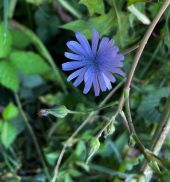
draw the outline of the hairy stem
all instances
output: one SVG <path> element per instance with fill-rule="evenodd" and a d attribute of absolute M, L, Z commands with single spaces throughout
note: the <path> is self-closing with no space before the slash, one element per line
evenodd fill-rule
<path fill-rule="evenodd" d="M 49 180 L 50 176 L 48 169 L 48 166 L 47 168 L 46 163 L 44 159 L 43 155 L 41 151 L 41 149 L 38 143 L 37 139 L 33 130 L 30 124 L 24 111 L 21 104 L 19 97 L 17 93 L 14 94 L 16 102 L 18 106 L 18 108 L 23 118 L 23 122 L 24 121 L 27 128 L 33 140 L 33 142 L 37 151 L 37 152 L 39 156 L 43 167 L 47 178 L 48 178 Z"/>

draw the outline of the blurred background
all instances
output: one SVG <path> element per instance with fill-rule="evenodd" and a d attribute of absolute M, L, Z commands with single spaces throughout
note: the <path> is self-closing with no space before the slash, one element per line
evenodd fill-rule
<path fill-rule="evenodd" d="M 123 78 L 119 77 L 113 87 L 120 86 L 107 102 L 101 110 L 97 109 L 106 98 L 110 91 L 103 93 L 97 98 L 92 91 L 86 95 L 82 94 L 83 84 L 77 88 L 66 82 L 67 75 L 61 69 L 61 64 L 67 61 L 63 53 L 67 51 L 66 42 L 70 40 L 75 40 L 74 32 L 82 32 L 90 41 L 92 28 L 95 28 L 101 36 L 107 36 L 114 39 L 121 52 L 127 51 L 133 46 L 137 47 L 147 30 L 152 20 L 156 16 L 164 1 L 144 0 L 0 0 L 0 7 L 0 181 L 13 182 L 44 182 L 49 180 L 52 175 L 58 158 L 65 142 L 87 118 L 90 112 L 96 111 L 79 133 L 74 138 L 66 150 L 59 169 L 58 182 L 96 182 L 138 181 L 143 171 L 144 159 L 138 148 L 133 146 L 127 130 L 122 124 L 122 118 L 117 118 L 112 127 L 113 134 L 106 137 L 107 132 L 100 137 L 100 148 L 87 165 L 86 160 L 89 149 L 89 140 L 96 135 L 114 114 L 122 91 Z M 132 117 L 138 135 L 145 146 L 150 149 L 155 131 L 159 127 L 167 98 L 170 92 L 170 10 L 169 8 L 162 17 L 152 34 L 139 62 L 132 85 L 130 98 Z M 170 167 L 170 135 L 168 135 L 159 155 L 167 168 Z M 163 170 L 161 175 L 160 170 L 156 169 L 151 181 L 169 181 L 170 174 Z M 128 74 L 135 55 L 135 50 L 125 55 L 124 71 Z M 67 114 L 67 109 L 79 112 L 75 114 Z"/>

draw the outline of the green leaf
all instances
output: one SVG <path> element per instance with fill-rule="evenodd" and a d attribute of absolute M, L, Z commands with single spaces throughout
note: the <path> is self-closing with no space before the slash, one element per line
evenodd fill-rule
<path fill-rule="evenodd" d="M 5 28 L 3 24 L 0 24 L 0 58 L 7 56 L 11 50 L 12 38 L 10 33 L 8 29 Z"/>
<path fill-rule="evenodd" d="M 16 128 L 8 121 L 3 121 L 3 124 L 1 134 L 1 140 L 2 144 L 6 147 L 4 148 L 9 148 L 14 141 L 16 137 L 17 133 Z"/>
<path fill-rule="evenodd" d="M 49 40 L 50 38 L 55 36 L 59 30 L 60 23 L 60 19 L 55 15 L 49 6 L 42 6 L 42 8 L 37 9 L 36 13 L 35 14 L 35 22 L 37 26 L 36 31 L 38 35 L 41 39 L 41 40 L 45 42 Z"/>
<path fill-rule="evenodd" d="M 115 13 L 111 11 L 111 12 L 105 15 L 97 16 L 99 17 L 90 18 L 90 19 L 86 21 L 82 20 L 79 20 L 73 21 L 62 26 L 62 28 L 74 31 L 75 32 L 80 32 L 84 34 L 88 39 L 90 39 L 92 34 L 92 29 L 94 28 L 99 32 L 100 36 L 107 35 L 109 34 L 111 30 L 113 30 L 114 25 L 114 21 Z"/>
<path fill-rule="evenodd" d="M 53 152 L 49 153 L 46 153 L 45 156 L 48 163 L 52 166 L 54 166 L 59 155 L 57 152 Z"/>
<path fill-rule="evenodd" d="M 64 180 L 64 182 L 73 182 L 73 180 L 69 174 L 66 174 Z"/>
<path fill-rule="evenodd" d="M 49 71 L 50 69 L 48 65 L 43 59 L 43 58 L 39 56 L 39 55 L 32 52 L 18 51 L 14 52 L 10 55 L 10 61 L 18 71 L 19 71 L 25 75 L 32 75 L 39 74 L 43 74 Z"/>
<path fill-rule="evenodd" d="M 157 108 L 160 104 L 160 102 L 161 98 L 166 97 L 170 94 L 170 87 L 161 87 L 163 88 L 158 89 L 160 90 L 154 91 L 154 95 L 152 90 L 147 96 L 145 94 L 144 97 L 137 111 L 138 112 L 138 116 L 139 116 L 145 119 L 151 123 L 155 121 L 158 121 L 160 117 L 160 113 L 156 110 L 156 106 Z"/>
<path fill-rule="evenodd" d="M 139 2 L 147 2 L 147 0 L 128 0 L 128 5 L 129 5 Z"/>
<path fill-rule="evenodd" d="M 12 103 L 7 104 L 9 105 L 3 110 L 2 116 L 3 114 L 3 119 L 5 120 L 9 120 L 15 118 L 18 114 L 18 110 L 16 106 Z"/>
<path fill-rule="evenodd" d="M 84 4 L 86 7 L 87 5 L 87 7 L 89 11 L 90 15 L 91 15 L 95 14 L 93 13 L 104 14 L 104 5 L 103 0 L 81 0 L 80 3 Z"/>
<path fill-rule="evenodd" d="M 50 2 L 50 0 L 25 0 L 29 3 L 31 3 L 35 5 L 39 5 L 43 3 Z"/>
<path fill-rule="evenodd" d="M 15 48 L 22 49 L 29 45 L 31 43 L 31 39 L 22 31 L 16 29 L 12 29 L 11 31 L 12 39 L 13 40 L 12 44 Z"/>
<path fill-rule="evenodd" d="M 1 84 L 6 87 L 12 90 L 13 91 L 18 91 L 19 87 L 19 78 L 17 76 L 15 69 L 14 70 L 12 66 L 9 62 L 5 61 L 1 61 L 0 64 L 0 84 Z"/>

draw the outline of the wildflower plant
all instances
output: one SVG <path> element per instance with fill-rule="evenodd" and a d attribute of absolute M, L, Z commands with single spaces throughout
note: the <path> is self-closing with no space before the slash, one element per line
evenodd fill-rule
<path fill-rule="evenodd" d="M 120 76 L 125 76 L 125 74 L 122 70 L 124 57 L 123 54 L 119 53 L 119 48 L 116 44 L 115 46 L 113 38 L 110 41 L 108 37 L 103 37 L 100 42 L 98 32 L 93 28 L 91 46 L 85 36 L 79 32 L 75 34 L 77 41 L 71 41 L 67 42 L 67 46 L 72 52 L 65 52 L 65 57 L 73 61 L 67 62 L 62 64 L 62 69 L 65 71 L 75 71 L 71 73 L 67 79 L 68 82 L 75 79 L 73 85 L 76 87 L 84 81 L 85 86 L 83 92 L 85 94 L 87 94 L 93 85 L 95 96 L 97 96 L 100 94 L 100 90 L 103 92 L 107 90 L 112 90 L 112 83 L 116 82 L 115 74 L 122 75 Z"/>

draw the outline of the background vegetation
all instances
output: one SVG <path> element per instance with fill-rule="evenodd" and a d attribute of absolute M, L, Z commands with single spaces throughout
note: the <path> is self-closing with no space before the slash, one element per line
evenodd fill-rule
<path fill-rule="evenodd" d="M 123 80 L 119 76 L 115 87 L 119 84 L 119 89 L 113 94 L 101 110 L 101 103 L 109 93 L 102 93 L 99 97 L 95 97 L 92 91 L 86 95 L 82 94 L 82 86 L 75 88 L 70 84 L 66 83 L 66 75 L 61 70 L 61 64 L 67 61 L 63 55 L 66 50 L 66 42 L 74 39 L 74 32 L 80 32 L 85 34 L 90 40 L 92 28 L 96 28 L 101 37 L 105 36 L 113 37 L 121 52 L 128 51 L 130 47 L 138 46 L 152 21 L 165 1 L 143 0 L 26 0 L 2 0 L 0 4 L 0 117 L 0 181 L 44 182 L 49 180 L 52 175 L 59 156 L 65 142 L 88 116 L 89 112 L 93 111 L 93 116 L 80 132 L 74 138 L 70 140 L 59 168 L 58 181 L 70 182 L 77 181 L 89 182 L 94 181 L 100 182 L 135 181 L 141 179 L 144 164 L 144 158 L 137 146 L 133 146 L 133 140 L 122 123 L 122 119 L 118 117 L 111 127 L 101 135 L 99 151 L 95 148 L 97 144 L 89 146 L 89 142 L 103 127 L 113 115 L 117 108 L 117 104 L 121 95 Z M 170 7 L 160 19 L 149 40 L 143 53 L 136 71 L 131 88 L 130 100 L 132 117 L 136 131 L 145 147 L 149 149 L 153 143 L 154 134 L 159 127 L 167 99 L 170 93 Z M 168 135 L 159 155 L 167 169 L 170 167 L 170 135 Z M 154 172 L 153 181 L 169 181 L 169 174 L 167 170 L 161 169 L 154 165 Z M 134 59 L 135 51 L 125 55 L 125 62 L 124 71 L 128 73 Z M 90 162 L 86 163 L 90 149 L 90 154 L 97 150 Z M 67 109 L 80 113 L 66 115 Z M 114 134 L 106 136 L 111 129 Z"/>

